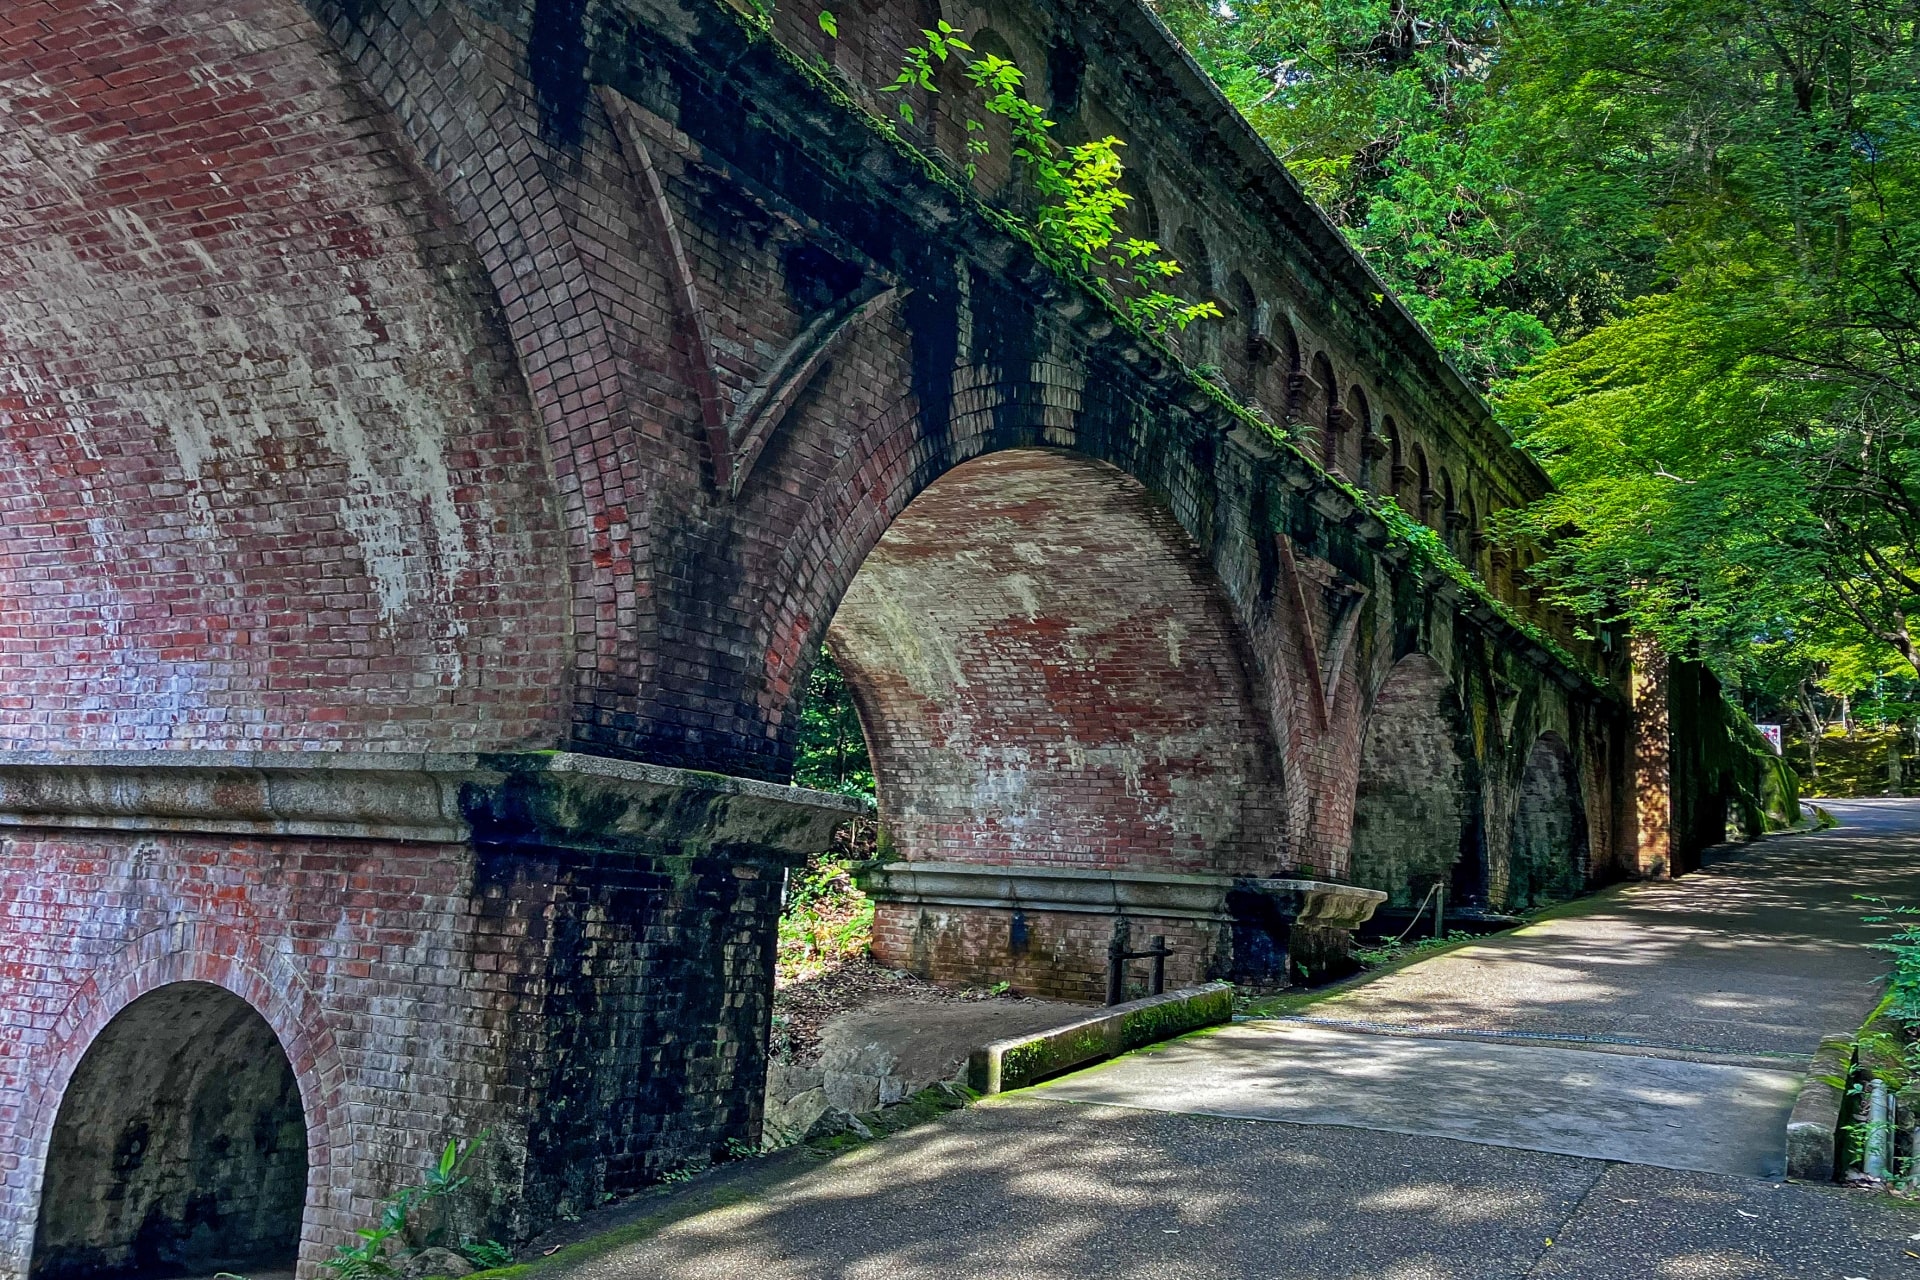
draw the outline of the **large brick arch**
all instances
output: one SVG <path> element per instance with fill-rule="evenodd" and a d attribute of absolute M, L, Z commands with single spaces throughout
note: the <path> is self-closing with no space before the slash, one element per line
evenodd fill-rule
<path fill-rule="evenodd" d="M 790 467 L 799 492 L 768 491 L 762 508 L 743 514 L 742 525 L 763 526 L 777 511 L 788 536 L 772 549 L 777 557 L 765 579 L 774 589 L 763 605 L 764 682 L 757 698 L 770 749 L 788 768 L 806 674 L 836 612 L 870 554 L 909 505 L 958 467 L 1006 450 L 1063 450 L 1128 477 L 1196 562 L 1208 565 L 1237 628 L 1248 634 L 1268 618 L 1248 616 L 1249 606 L 1262 607 L 1249 567 L 1238 560 L 1221 563 L 1220 547 L 1228 541 L 1218 519 L 1212 456 L 1177 422 L 1123 397 L 1107 398 L 1099 387 L 1102 372 L 1061 355 L 1036 357 L 1014 376 L 997 366 L 962 363 L 890 402 L 869 403 L 847 446 L 828 448 L 850 431 L 828 408 L 790 425 L 779 455 L 762 463 Z M 1270 679 L 1294 679 L 1289 653 L 1260 654 Z M 1272 711 L 1260 717 L 1261 749 L 1271 752 L 1278 737 Z"/>
<path fill-rule="evenodd" d="M 61 1103 L 83 1058 L 111 1022 L 141 997 L 181 984 L 199 983 L 222 988 L 263 1016 L 293 1069 L 307 1126 L 308 1179 L 300 1239 L 301 1274 L 309 1276 L 353 1223 L 353 1142 L 345 1094 L 348 1076 L 325 1013 L 306 980 L 282 952 L 265 949 L 251 936 L 210 924 L 181 924 L 151 931 L 132 941 L 81 984 L 24 1055 L 11 1056 L 0 1090 L 18 1110 L 5 1139 L 5 1161 L 18 1172 L 22 1194 L 0 1201 L 0 1264 L 25 1277 L 32 1259 L 49 1148 Z"/>
<path fill-rule="evenodd" d="M 1479 781 L 1463 712 L 1448 674 L 1428 655 L 1414 652 L 1397 661 L 1374 696 L 1362 740 L 1354 811 L 1351 869 L 1355 883 L 1388 891 L 1395 906 L 1416 906 L 1436 882 L 1443 882 L 1454 900 L 1474 901 L 1486 892 Z"/>
<path fill-rule="evenodd" d="M 1062 451 L 1016 449 L 991 452 L 952 469 L 914 499 L 867 556 L 834 618 L 828 639 L 855 692 L 873 753 L 883 819 L 896 850 L 908 859 L 1232 875 L 1277 874 L 1286 864 L 1280 766 L 1253 695 L 1244 644 L 1210 570 L 1181 529 L 1136 480 L 1109 465 Z"/>
<path fill-rule="evenodd" d="M 1518 910 L 1574 896 L 1586 888 L 1589 875 L 1589 824 L 1578 771 L 1571 747 L 1560 733 L 1549 729 L 1538 736 L 1528 752 L 1515 797 L 1515 812 L 1508 846 L 1505 905 Z"/>
<path fill-rule="evenodd" d="M 483 266 L 347 84 L 313 20 L 291 0 L 250 0 L 235 11 L 208 5 L 29 6 L 7 30 L 28 43 L 0 49 L 0 188 L 9 207 L 30 211 L 0 228 L 0 423 L 7 447 L 0 463 L 0 651 L 7 678 L 0 740 L 153 747 L 547 745 L 555 738 L 567 623 L 562 551 L 537 424 Z M 61 32 L 62 58 L 48 60 L 33 35 L 42 22 Z"/>

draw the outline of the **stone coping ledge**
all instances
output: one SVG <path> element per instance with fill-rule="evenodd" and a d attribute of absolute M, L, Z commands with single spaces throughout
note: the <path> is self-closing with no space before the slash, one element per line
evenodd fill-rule
<path fill-rule="evenodd" d="M 1844 1110 L 1844 1101 L 1855 1054 L 1853 1040 L 1844 1034 L 1824 1037 L 1815 1053 L 1790 1114 L 1786 1128 L 1786 1175 L 1793 1180 L 1827 1183 L 1838 1177 L 1839 1136 Z"/>
<path fill-rule="evenodd" d="M 926 861 L 866 863 L 855 871 L 860 887 L 879 901 L 940 907 L 979 907 L 1092 914 L 1136 914 L 1214 922 L 1230 919 L 1229 894 L 1248 891 L 1270 901 L 1280 913 L 1304 923 L 1350 927 L 1366 919 L 1387 895 L 1379 891 L 1319 880 L 1282 878 L 1250 879 L 1215 875 Z"/>
<path fill-rule="evenodd" d="M 1276 910 L 1299 924 L 1351 929 L 1371 918 L 1375 909 L 1390 898 L 1386 892 L 1352 885 L 1298 878 L 1251 878 L 1235 881 L 1235 891 L 1255 894 L 1271 903 Z"/>
<path fill-rule="evenodd" d="M 707 772 L 565 752 L 483 753 L 241 751 L 153 750 L 0 752 L 0 826 L 417 841 L 650 845 L 697 851 L 731 844 L 762 845 L 797 857 L 827 846 L 834 825 L 869 808 L 859 799 Z"/>
<path fill-rule="evenodd" d="M 1136 913 L 1206 921 L 1223 919 L 1225 896 L 1233 881 L 1224 876 L 924 861 L 864 864 L 855 876 L 862 889 L 880 901 L 948 907 L 980 907 L 1102 914 Z"/>
<path fill-rule="evenodd" d="M 1235 989 L 1232 983 L 1215 982 L 1107 1007 L 1089 1017 L 1033 1034 L 1001 1040 L 974 1051 L 968 1065 L 969 1086 L 985 1095 L 1021 1088 L 1080 1065 L 1098 1061 L 1205 1026 L 1231 1021 Z"/>

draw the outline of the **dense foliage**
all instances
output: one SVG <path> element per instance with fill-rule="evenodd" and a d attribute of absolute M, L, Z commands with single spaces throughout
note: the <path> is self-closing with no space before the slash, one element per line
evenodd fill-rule
<path fill-rule="evenodd" d="M 790 875 L 779 931 L 777 978 L 788 985 L 821 975 L 849 957 L 865 953 L 871 934 L 873 904 L 853 883 L 851 866 L 875 855 L 876 819 L 868 817 L 850 820 L 836 832 L 833 848 L 816 855 Z M 794 784 L 849 795 L 874 796 L 875 782 L 864 734 L 850 687 L 830 649 L 822 646 L 812 671 L 802 709 Z"/>
<path fill-rule="evenodd" d="M 873 795 L 875 786 L 864 735 L 850 688 L 830 650 L 823 647 L 810 674 L 802 711 L 794 774 L 794 785 L 851 795 Z"/>
<path fill-rule="evenodd" d="M 1164 15 L 1352 240 L 1554 476 L 1561 492 L 1504 523 L 1503 535 L 1537 544 L 1549 594 L 1710 660 L 1757 704 L 1831 711 L 1833 697 L 1913 681 L 1920 655 L 1909 621 L 1920 598 L 1920 4 L 1852 0 L 1206 0 L 1165 0 Z"/>

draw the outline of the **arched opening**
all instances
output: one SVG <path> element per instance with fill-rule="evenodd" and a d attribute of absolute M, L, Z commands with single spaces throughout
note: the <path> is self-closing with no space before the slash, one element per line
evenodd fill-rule
<path fill-rule="evenodd" d="M 1273 409 L 1278 421 L 1293 421 L 1299 413 L 1305 381 L 1301 361 L 1301 347 L 1295 329 L 1285 316 L 1278 313 L 1271 302 L 1264 305 L 1263 336 L 1274 355 L 1259 390 L 1263 402 Z"/>
<path fill-rule="evenodd" d="M 1384 492 L 1401 505 L 1403 509 L 1408 509 L 1408 500 L 1405 495 L 1409 470 L 1406 464 L 1404 444 L 1400 427 L 1393 416 L 1389 414 L 1383 418 L 1381 429 L 1387 445 L 1388 468 Z"/>
<path fill-rule="evenodd" d="M 1223 345 L 1224 374 L 1238 397 L 1244 398 L 1256 391 L 1254 373 L 1267 353 L 1261 335 L 1262 308 L 1253 285 L 1241 271 L 1234 271 L 1227 282 L 1227 301 L 1231 309 L 1231 319 L 1238 341 Z"/>
<path fill-rule="evenodd" d="M 1347 474 L 1360 477 L 1362 483 L 1371 489 L 1378 487 L 1372 475 L 1376 449 L 1380 443 L 1373 434 L 1371 408 L 1364 390 L 1357 384 L 1349 388 L 1345 418 L 1345 433 L 1348 438 L 1349 456 L 1340 459 L 1340 466 L 1353 468 Z"/>
<path fill-rule="evenodd" d="M 1301 414 L 1303 420 L 1320 432 L 1320 451 L 1323 465 L 1332 470 L 1338 466 L 1342 417 L 1337 385 L 1330 362 L 1324 353 L 1316 353 L 1311 363 L 1308 382 L 1304 390 Z"/>
<path fill-rule="evenodd" d="M 974 191 L 982 197 L 1019 205 L 1025 196 L 1011 130 L 1005 118 L 984 109 L 982 93 L 966 75 L 964 61 L 950 57 L 939 70 L 940 93 L 936 107 L 940 115 L 935 135 L 944 154 L 964 165 L 971 165 Z M 977 57 L 994 56 L 1010 61 L 1028 71 L 1034 70 L 1034 63 L 1024 62 L 1000 31 L 984 26 L 966 36 Z M 897 72 L 898 52 L 907 44 L 893 45 Z M 970 143 L 982 144 L 979 151 L 970 150 Z M 968 129 L 968 121 L 977 122 L 978 129 Z M 920 43 L 918 36 L 907 43 Z"/>
<path fill-rule="evenodd" d="M 1101 998 L 1109 937 L 1123 927 L 1137 944 L 1162 934 L 1174 949 L 1166 980 L 1193 980 L 1220 969 L 1228 939 L 1217 912 L 1190 894 L 1223 893 L 1226 877 L 1275 874 L 1284 864 L 1284 806 L 1277 763 L 1234 620 L 1207 563 L 1172 516 L 1133 478 L 1110 465 L 1056 450 L 1022 449 L 986 454 L 948 472 L 906 507 L 867 556 L 833 617 L 827 639 L 861 715 L 888 849 L 901 870 L 893 899 L 881 891 L 872 949 L 883 964 L 958 985 L 1010 981 L 1016 991 L 1078 999 Z"/>
<path fill-rule="evenodd" d="M 916 87 L 903 94 L 880 95 L 877 90 L 892 83 L 900 68 L 901 51 L 924 40 L 919 31 L 932 26 L 939 16 L 937 8 L 925 0 L 912 0 L 908 3 L 883 3 L 879 0 L 854 0 L 841 13 L 836 35 L 821 44 L 817 28 L 808 38 L 850 82 L 867 90 L 869 103 L 922 144 L 935 141 L 933 96 Z M 903 95 L 910 107 L 911 121 L 898 113 Z"/>
<path fill-rule="evenodd" d="M 1415 462 L 1415 505 L 1412 514 L 1423 523 L 1432 524 L 1438 507 L 1439 497 L 1434 491 L 1430 463 L 1424 448 L 1416 445 L 1413 450 Z"/>
<path fill-rule="evenodd" d="M 64 1280 L 69 1277 L 206 1275 L 229 1270 L 255 1277 L 292 1270 L 300 1236 L 308 1176 L 306 1124 L 294 1071 L 271 1026 L 248 1003 L 217 985 L 185 981 L 164 986 L 136 1000 L 109 1022 L 86 1052 L 63 1095 L 48 1151 L 31 1271 L 34 1280 Z"/>
<path fill-rule="evenodd" d="M 1571 898 L 1584 890 L 1588 877 L 1587 825 L 1579 794 L 1578 779 L 1569 747 L 1558 734 L 1548 731 L 1536 741 L 1529 756 L 1519 790 L 1510 846 L 1507 903 L 1511 909 L 1522 909 Z"/>
<path fill-rule="evenodd" d="M 1355 807 L 1351 861 L 1352 877 L 1359 885 L 1387 891 L 1391 908 L 1416 909 L 1443 885 L 1449 906 L 1482 904 L 1485 898 L 1485 864 L 1470 743 L 1460 710 L 1445 673 L 1427 656 L 1414 653 L 1397 663 L 1374 698 L 1364 734 Z"/>
<path fill-rule="evenodd" d="M 1198 228 L 1190 224 L 1181 228 L 1176 237 L 1173 254 L 1181 269 L 1172 286 L 1179 295 L 1194 303 L 1213 302 L 1219 306 L 1219 285 L 1212 253 Z M 1221 325 L 1216 321 L 1191 325 L 1177 336 L 1182 352 L 1189 363 L 1204 367 L 1219 368 L 1222 357 L 1220 338 Z"/>

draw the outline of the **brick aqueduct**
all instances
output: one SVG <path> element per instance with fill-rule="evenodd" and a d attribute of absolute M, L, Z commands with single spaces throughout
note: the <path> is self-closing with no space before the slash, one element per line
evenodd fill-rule
<path fill-rule="evenodd" d="M 860 805 L 788 786 L 805 677 L 825 641 L 848 672 L 870 738 L 893 862 L 873 871 L 881 958 L 937 977 L 1096 999 L 1114 926 L 1171 939 L 1173 980 L 1264 972 L 1338 952 L 1363 884 L 1410 908 L 1443 881 L 1455 899 L 1516 908 L 1605 878 L 1670 870 L 1663 702 L 1637 722 L 1624 646 L 1584 642 L 1528 602 L 1481 526 L 1546 482 L 1136 0 L 851 4 L 831 41 L 804 0 L 772 13 L 678 0 L 19 0 L 0 19 L 0 575 L 0 907 L 0 1272 L 54 1276 L 298 1260 L 303 1277 L 451 1137 L 487 1133 L 463 1225 L 511 1240 L 759 1131 L 776 919 L 785 875 Z M 984 209 L 1028 199 L 998 150 L 968 180 L 923 156 L 961 151 L 967 100 L 957 80 L 896 135 L 874 123 L 902 49 L 939 15 L 1023 64 L 1065 138 L 1127 136 L 1134 221 L 1185 261 L 1180 286 L 1226 312 L 1164 346 L 1139 336 Z M 1395 495 L 1486 585 L 1464 584 L 1356 495 Z M 1219 397 L 1219 386 L 1294 434 L 1291 446 Z"/>

